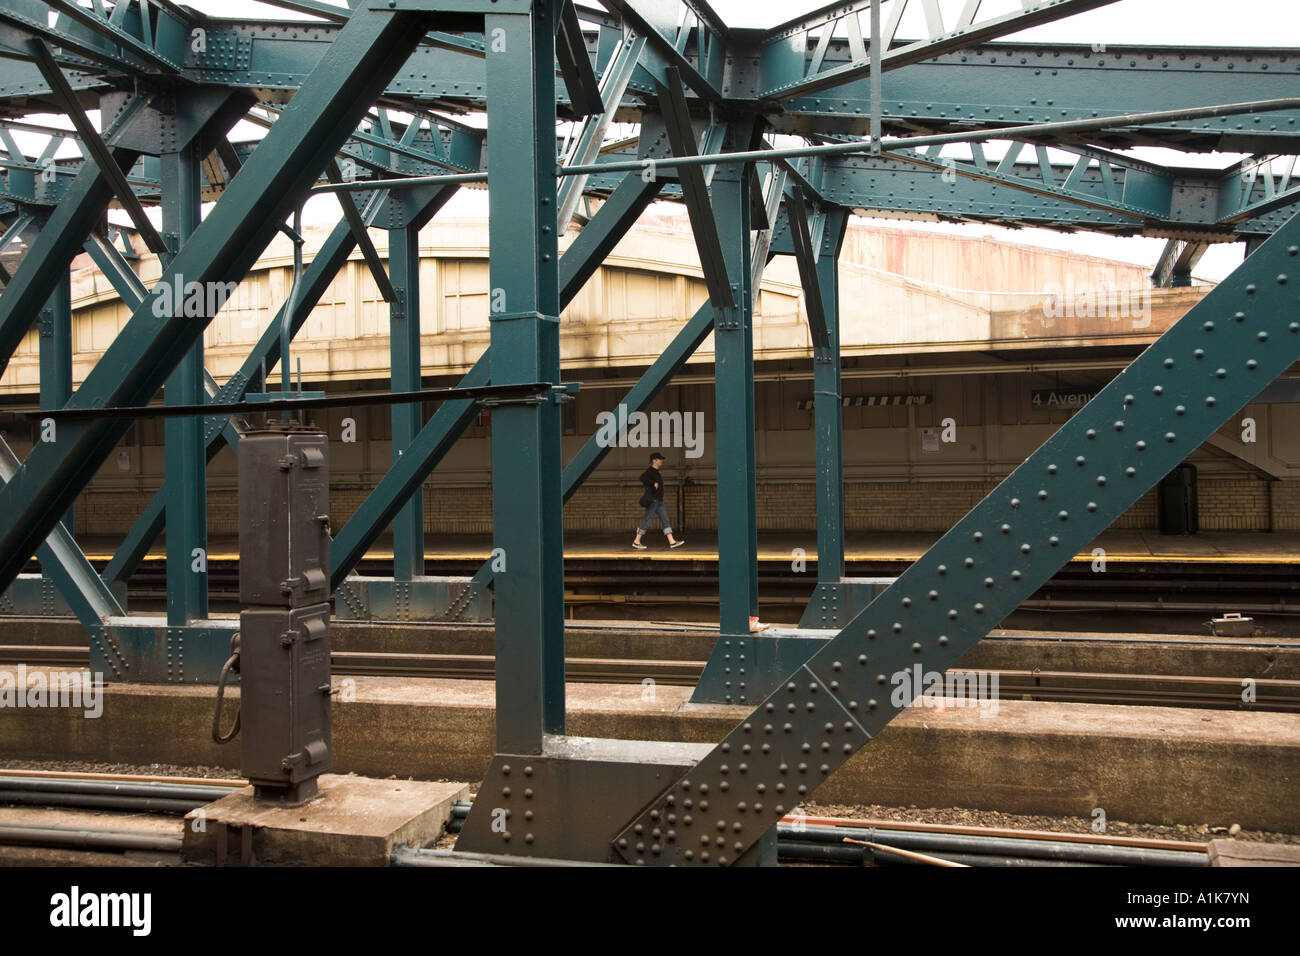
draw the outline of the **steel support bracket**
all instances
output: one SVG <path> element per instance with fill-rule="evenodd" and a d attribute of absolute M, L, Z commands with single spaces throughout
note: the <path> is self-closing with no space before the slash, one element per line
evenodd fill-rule
<path fill-rule="evenodd" d="M 838 631 L 805 629 L 770 629 L 759 634 L 721 634 L 692 694 L 691 703 L 732 704 L 753 704 L 770 694 L 784 678 L 825 645 Z"/>
<path fill-rule="evenodd" d="M 455 846 L 457 851 L 572 860 L 594 863 L 622 862 L 612 842 L 624 824 L 656 794 L 692 767 L 709 749 L 708 745 L 674 742 L 617 740 L 563 736 L 546 736 L 541 754 L 496 754 Z M 623 843 L 640 842 L 640 851 L 655 854 L 678 839 L 677 812 L 691 814 L 690 804 L 679 811 L 670 810 L 650 821 L 643 831 L 628 836 Z M 736 861 L 738 865 L 776 865 L 775 828 L 747 854 Z M 705 815 L 708 809 L 708 800 L 702 798 L 696 812 Z M 716 839 L 729 842 L 729 834 L 717 834 Z"/>
<path fill-rule="evenodd" d="M 39 574 L 20 574 L 8 588 L 0 593 L 0 616 L 75 616 L 75 612 L 59 592 L 56 583 L 50 577 Z M 127 591 L 125 582 L 110 582 L 108 586 L 109 591 L 115 596 L 122 607 L 126 607 Z"/>
<path fill-rule="evenodd" d="M 105 682 L 210 685 L 216 684 L 223 664 L 229 656 L 232 636 L 240 629 L 236 619 L 213 619 L 181 627 L 169 627 L 165 617 L 108 618 L 101 629 L 92 630 L 90 638 L 90 671 L 103 675 Z"/>
<path fill-rule="evenodd" d="M 845 578 L 836 581 L 818 582 L 800 620 L 800 628 L 831 628 L 837 630 L 843 627 L 894 582 L 894 578 Z"/>
<path fill-rule="evenodd" d="M 353 576 L 344 580 L 335 592 L 335 616 L 336 620 L 425 622 L 453 620 L 482 622 L 492 619 L 492 595 L 490 591 L 474 593 L 471 578 L 466 576 L 419 576 L 407 581 L 398 581 L 391 578 Z"/>

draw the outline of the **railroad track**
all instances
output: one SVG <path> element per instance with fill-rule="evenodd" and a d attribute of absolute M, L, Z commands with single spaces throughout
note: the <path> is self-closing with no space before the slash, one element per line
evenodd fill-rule
<path fill-rule="evenodd" d="M 949 671 L 943 689 L 957 691 L 960 706 L 977 707 L 981 702 L 968 700 L 976 688 L 986 700 L 991 700 L 996 674 L 996 699 L 1187 707 L 1300 713 L 1300 681 L 1256 679 L 1246 686 L 1237 678 L 1025 670 L 976 671 Z M 494 679 L 495 661 L 491 655 L 386 653 L 334 651 L 331 658 L 334 675 L 415 678 Z M 643 684 L 646 679 L 669 686 L 695 686 L 704 667 L 701 661 L 650 660 L 623 658 L 569 658 L 566 662 L 566 679 L 572 682 Z M 88 651 L 82 646 L 0 645 L 0 664 L 77 668 L 88 667 Z M 937 688 L 926 706 L 938 706 L 944 692 Z"/>
<path fill-rule="evenodd" d="M 1201 620 L 1236 610 L 1292 630 L 1300 612 L 1300 582 L 1292 565 L 1213 564 L 1181 566 L 1174 572 L 1154 561 L 1149 564 L 1115 564 L 1103 575 L 1092 573 L 1088 565 L 1070 564 L 1021 604 L 1015 614 L 1060 617 L 1172 614 Z M 717 607 L 718 582 L 717 559 L 711 556 L 656 562 L 648 568 L 643 557 L 631 558 L 613 550 L 606 558 L 574 557 L 565 560 L 566 606 L 577 616 L 671 608 L 674 614 L 694 614 Z M 767 620 L 797 620 L 808 600 L 813 572 L 792 573 L 787 562 L 761 558 L 758 565 L 760 604 Z M 130 602 L 137 610 L 155 610 L 166 606 L 166 577 L 162 561 L 146 561 L 130 580 Z M 208 567 L 209 596 L 213 610 L 238 611 L 238 560 L 214 559 Z M 893 577 L 905 570 L 909 562 L 898 560 L 849 560 L 845 574 L 851 577 Z M 478 569 L 478 562 L 429 556 L 425 573 L 443 575 L 471 575 Z M 365 559 L 358 567 L 359 573 L 392 576 L 391 561 Z"/>
<path fill-rule="evenodd" d="M 1121 866 L 1208 867 L 1207 845 L 1201 842 L 882 820 L 817 817 L 795 813 L 784 816 L 777 827 L 779 861 L 786 864 L 897 865 L 954 865 L 988 867 L 1057 866 Z M 4 769 L 0 771 L 0 804 L 47 807 L 53 814 L 71 808 L 179 815 L 218 799 L 247 784 L 241 779 L 201 779 L 113 774 Z M 176 833 L 60 824 L 57 819 L 35 823 L 0 822 L 0 844 L 114 852 L 147 851 L 179 861 L 180 835 Z M 393 862 L 407 866 L 457 865 L 477 855 L 399 848 Z M 460 802 L 453 805 L 447 830 L 458 834 L 472 807 L 472 802 Z M 502 858 L 499 862 L 526 863 Z"/>

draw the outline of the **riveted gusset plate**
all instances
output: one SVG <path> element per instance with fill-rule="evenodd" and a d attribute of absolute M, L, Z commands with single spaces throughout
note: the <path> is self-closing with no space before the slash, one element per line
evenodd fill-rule
<path fill-rule="evenodd" d="M 724 853 L 711 852 L 708 860 L 684 838 L 657 855 L 620 850 L 625 859 L 658 864 L 717 864 L 732 861 L 804 795 L 797 787 L 815 788 L 909 703 L 892 701 L 893 676 L 920 663 L 926 670 L 945 671 L 1060 568 L 1296 360 L 1300 352 L 1300 217 L 1295 217 L 1116 378 L 736 728 L 703 761 L 632 819 L 620 838 L 690 792 L 710 788 L 709 824 L 735 833 Z M 773 748 L 759 759 L 750 754 L 743 778 L 737 772 L 743 748 L 771 739 Z"/>

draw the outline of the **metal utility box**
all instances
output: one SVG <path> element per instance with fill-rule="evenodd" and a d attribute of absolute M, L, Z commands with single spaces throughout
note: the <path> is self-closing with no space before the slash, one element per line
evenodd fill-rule
<path fill-rule="evenodd" d="M 240 644 L 242 772 L 261 794 L 296 803 L 308 799 L 315 794 L 315 777 L 330 770 L 330 676 L 329 603 L 294 609 L 245 609 L 241 614 Z"/>
<path fill-rule="evenodd" d="M 329 601 L 329 545 L 327 435 L 314 428 L 273 420 L 263 430 L 253 431 L 241 439 L 239 449 L 239 476 L 240 600 L 244 606 L 298 607 Z"/>
<path fill-rule="evenodd" d="M 239 447 L 241 616 L 238 654 L 241 691 L 242 771 L 254 786 L 256 796 L 296 805 L 312 798 L 317 792 L 316 777 L 330 769 L 330 656 L 329 549 L 327 437 L 321 430 L 289 421 L 272 420 L 242 436 Z"/>

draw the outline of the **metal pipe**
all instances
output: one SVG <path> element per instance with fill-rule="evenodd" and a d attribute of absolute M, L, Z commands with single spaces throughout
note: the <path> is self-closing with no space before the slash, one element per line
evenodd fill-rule
<path fill-rule="evenodd" d="M 426 867 L 480 865 L 489 866 L 493 865 L 533 867 L 569 867 L 610 866 L 615 864 L 545 858 L 516 857 L 507 855 L 457 852 L 441 850 L 418 849 L 400 845 L 393 850 L 392 861 L 393 866 L 422 866 Z"/>
<path fill-rule="evenodd" d="M 257 412 L 371 405 L 397 405 L 433 401 L 511 399 L 527 399 L 538 398 L 556 390 L 567 391 L 567 386 L 542 382 L 526 384 L 488 385 L 467 388 L 444 388 L 395 393 L 364 393 L 356 395 L 329 395 L 319 398 L 276 398 L 266 401 L 164 406 L 160 405 L 65 408 L 45 410 L 31 409 L 13 410 L 29 418 L 50 417 L 60 420 L 83 420 L 120 417 L 141 418 L 160 418 L 198 416 L 211 417 Z"/>
<path fill-rule="evenodd" d="M 293 318 L 299 298 L 303 269 L 302 205 L 295 210 L 293 227 L 291 231 L 287 230 L 293 244 L 293 268 L 291 285 L 283 308 L 280 335 L 280 392 L 287 394 L 291 391 L 290 366 L 289 361 Z M 283 420 L 290 420 L 290 412 L 286 409 L 283 413 Z"/>
<path fill-rule="evenodd" d="M 189 785 L 211 787 L 221 787 L 234 790 L 249 786 L 246 780 L 233 778 L 183 777 L 150 775 L 40 770 L 23 768 L 21 769 L 0 769 L 0 785 L 5 779 L 26 777 L 35 779 L 93 781 L 107 781 L 127 783 L 162 783 L 170 785 Z"/>
<path fill-rule="evenodd" d="M 425 176 L 403 177 L 387 179 L 355 180 L 336 183 L 320 184 L 309 189 L 311 194 L 333 192 L 356 191 L 367 191 L 378 189 L 408 188 L 416 186 L 455 183 L 488 183 L 488 173 L 461 173 L 459 174 L 437 174 Z"/>
<path fill-rule="evenodd" d="M 1117 115 L 1089 119 L 1025 125 L 890 139 L 881 143 L 882 152 L 932 145 L 965 142 L 982 142 L 995 139 L 1022 139 L 1048 135 L 1095 131 L 1109 128 L 1294 109 L 1300 109 L 1300 98 L 1281 98 L 1202 107 Z M 773 160 L 832 155 L 872 154 L 871 143 L 855 141 L 803 147 L 776 148 L 653 159 L 655 168 L 679 168 L 730 163 L 768 162 Z M 368 180 L 323 184 L 311 188 L 310 193 L 407 188 L 432 184 L 488 182 L 488 173 L 464 173 Z M 645 167 L 645 160 L 556 166 L 556 175 L 561 177 L 606 173 L 642 171 Z"/>
<path fill-rule="evenodd" d="M 883 152 L 914 147 L 964 142 L 982 142 L 995 139 L 1021 139 L 1130 126 L 1300 108 L 1300 98 L 1278 98 L 1212 106 L 1116 115 L 1097 118 L 966 131 L 891 139 L 881 144 Z M 768 162 L 772 160 L 832 155 L 868 154 L 872 151 L 870 142 L 855 141 L 804 147 L 777 148 L 655 159 L 654 168 L 672 168 L 729 163 Z M 641 171 L 644 167 L 644 160 L 556 167 L 558 175 Z"/>
<path fill-rule="evenodd" d="M 778 843 L 778 859 L 782 861 L 793 861 L 866 865 L 864 858 L 865 848 L 842 845 L 809 843 L 780 839 Z M 1104 865 L 1084 862 L 1036 859 L 998 855 L 955 853 L 944 853 L 944 860 L 973 867 L 995 868 L 1016 867 L 1088 867 Z M 874 853 L 870 864 L 877 866 L 928 866 L 928 864 L 891 854 Z"/>
<path fill-rule="evenodd" d="M 807 826 L 796 829 L 794 825 L 778 824 L 778 837 L 805 843 L 821 843 L 839 845 L 846 836 L 908 849 L 946 853 L 959 852 L 977 854 L 1003 855 L 1010 857 L 1092 863 L 1107 865 L 1172 866 L 1196 867 L 1209 865 L 1208 855 L 1202 851 L 1157 850 L 1127 847 L 1099 846 L 1041 840 L 965 835 L 838 827 Z"/>
<path fill-rule="evenodd" d="M 178 835 L 140 831 L 87 828 L 66 828 L 49 825 L 6 824 L 0 824 L 0 844 L 122 851 L 147 851 L 180 853 L 182 838 Z"/>
<path fill-rule="evenodd" d="M 111 796 L 79 793 L 44 793 L 0 789 L 0 804 L 109 810 L 117 810 L 131 812 L 185 814 L 211 801 L 206 800 Z"/>
<path fill-rule="evenodd" d="M 86 794 L 190 800 L 211 801 L 234 792 L 237 788 L 220 784 L 206 785 L 148 782 L 96 780 L 15 776 L 2 776 L 0 780 L 0 790 L 49 793 Z"/>

